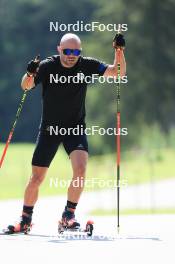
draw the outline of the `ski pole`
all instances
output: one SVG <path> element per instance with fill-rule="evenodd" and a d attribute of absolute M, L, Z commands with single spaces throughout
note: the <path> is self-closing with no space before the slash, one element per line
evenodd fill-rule
<path fill-rule="evenodd" d="M 117 76 L 118 80 L 117 85 L 117 121 L 116 127 L 117 125 L 117 135 L 116 139 L 117 149 L 117 226 L 118 232 L 119 234 L 120 224 L 120 125 L 121 127 L 120 122 L 120 61 L 121 53 L 120 55 L 121 50 L 119 49 L 117 49 Z"/>
<path fill-rule="evenodd" d="M 6 154 L 7 150 L 12 138 L 16 125 L 22 109 L 23 107 L 24 102 L 27 95 L 27 90 L 25 90 L 22 96 L 18 109 L 16 115 L 15 120 L 13 124 L 12 129 L 11 129 L 6 143 L 4 148 L 2 156 L 0 160 L 0 168 L 1 168 Z M 38 62 L 39 60 L 40 55 L 37 55 L 34 60 L 34 62 Z M 29 83 L 30 79 L 32 76 L 32 74 L 28 81 Z"/>
<path fill-rule="evenodd" d="M 1 168 L 6 154 L 7 150 L 12 138 L 16 125 L 22 109 L 23 107 L 24 102 L 27 94 L 27 91 L 25 90 L 22 96 L 18 109 L 16 115 L 15 120 L 11 129 L 6 143 L 4 148 L 2 156 L 0 160 L 0 168 Z"/>

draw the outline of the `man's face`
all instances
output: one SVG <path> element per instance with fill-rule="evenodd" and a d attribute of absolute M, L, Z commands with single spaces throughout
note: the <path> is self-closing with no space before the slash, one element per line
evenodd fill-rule
<path fill-rule="evenodd" d="M 80 55 L 77 50 L 81 50 L 81 43 L 80 43 L 73 39 L 71 39 L 59 44 L 61 45 L 57 47 L 60 54 L 60 58 L 62 65 L 69 68 L 74 66 L 77 62 L 80 56 Z"/>

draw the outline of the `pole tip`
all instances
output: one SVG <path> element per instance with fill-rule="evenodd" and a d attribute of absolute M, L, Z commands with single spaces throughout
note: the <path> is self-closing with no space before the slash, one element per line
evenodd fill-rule
<path fill-rule="evenodd" d="M 119 235 L 120 231 L 120 226 L 118 226 L 117 228 L 117 232 Z"/>

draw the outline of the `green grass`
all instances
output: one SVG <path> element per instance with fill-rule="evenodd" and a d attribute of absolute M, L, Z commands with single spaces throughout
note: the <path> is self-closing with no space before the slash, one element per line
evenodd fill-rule
<path fill-rule="evenodd" d="M 175 159 L 175 151 L 171 149 L 164 149 L 162 150 L 154 150 L 148 152 L 138 151 L 131 151 L 123 153 L 121 160 L 121 184 L 128 184 L 128 185 L 148 182 L 152 180 L 156 181 L 173 177 L 175 177 L 174 161 Z M 31 161 L 34 148 L 34 144 L 10 144 L 3 166 L 0 170 L 0 199 L 14 198 L 18 198 L 23 196 L 25 186 L 31 174 Z M 67 186 L 63 187 L 65 188 L 60 187 L 59 181 L 66 181 L 70 180 L 72 175 L 71 166 L 69 159 L 61 147 L 56 155 L 54 160 L 51 165 L 46 178 L 40 189 L 40 196 L 66 194 Z M 87 171 L 87 180 L 95 180 L 95 183 L 90 186 L 85 188 L 86 191 L 97 190 L 107 188 L 107 180 L 116 180 L 116 154 L 109 154 L 102 156 L 90 156 Z M 0 145 L 0 152 L 2 153 L 4 145 Z M 51 180 L 55 185 L 50 186 Z"/>
<path fill-rule="evenodd" d="M 140 215 L 157 214 L 175 214 L 175 208 L 159 208 L 157 209 L 152 210 L 150 209 L 131 209 L 121 210 L 120 214 L 123 215 Z M 88 214 L 95 216 L 113 216 L 117 215 L 117 210 L 115 209 L 108 210 L 100 209 L 95 209 L 97 210 L 93 210 Z"/>

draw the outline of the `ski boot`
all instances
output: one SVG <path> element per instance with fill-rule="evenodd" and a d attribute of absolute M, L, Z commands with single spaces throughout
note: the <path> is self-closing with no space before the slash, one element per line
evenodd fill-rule
<path fill-rule="evenodd" d="M 68 230 L 73 231 L 78 231 L 80 229 L 80 225 L 75 218 L 75 216 L 74 212 L 72 212 L 68 210 L 67 211 L 66 207 L 62 215 L 62 219 L 59 221 L 58 226 L 58 233 L 62 233 L 67 230 L 68 232 Z"/>
<path fill-rule="evenodd" d="M 28 216 L 21 216 L 20 221 L 13 225 L 9 225 L 6 229 L 3 230 L 4 234 L 12 234 L 21 233 L 28 234 L 30 231 L 32 227 L 31 220 L 32 222 L 32 218 Z"/>

